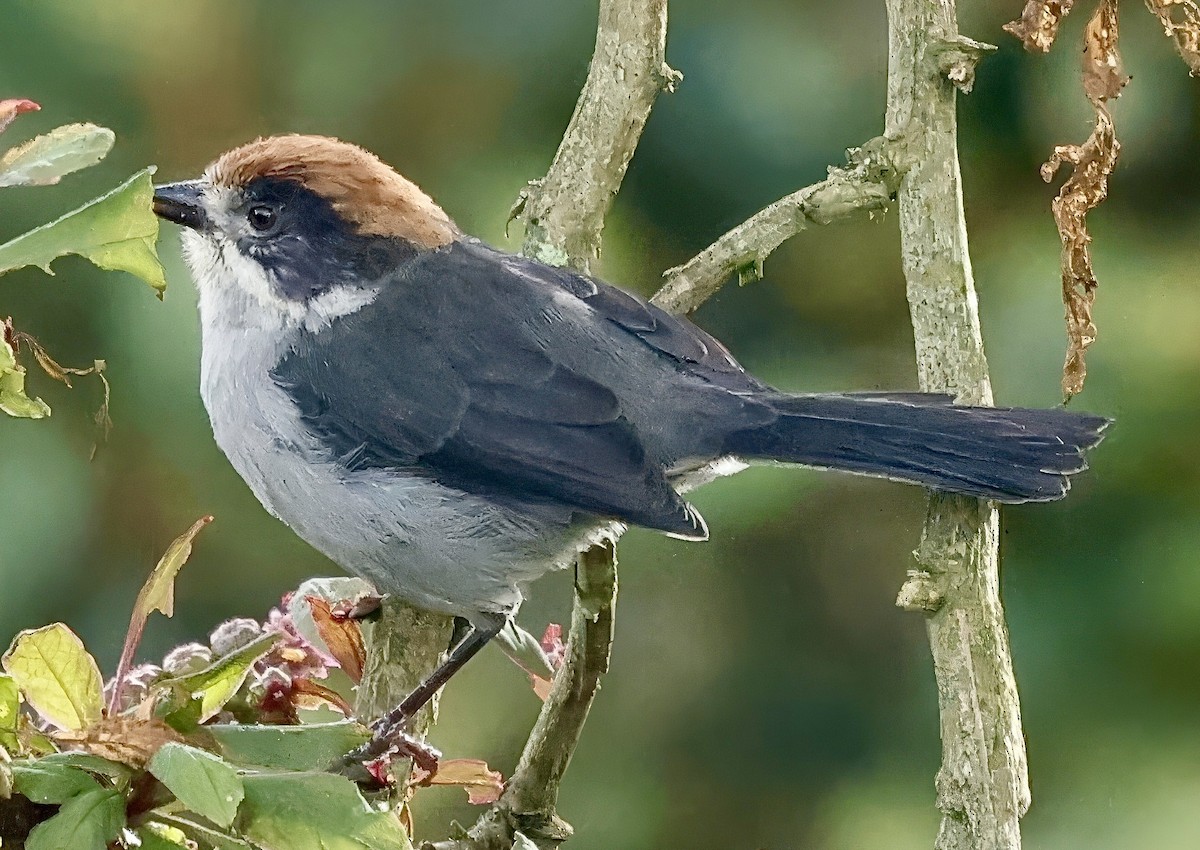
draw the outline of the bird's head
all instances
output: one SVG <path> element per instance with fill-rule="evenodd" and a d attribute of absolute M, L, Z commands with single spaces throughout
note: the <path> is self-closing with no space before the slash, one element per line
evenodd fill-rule
<path fill-rule="evenodd" d="M 259 139 L 229 151 L 214 161 L 199 179 L 158 186 L 154 195 L 154 211 L 162 218 L 184 226 L 183 247 L 203 299 L 207 296 L 298 319 L 312 311 L 315 301 L 352 301 L 412 254 L 444 247 L 460 235 L 454 223 L 436 203 L 412 183 L 369 152 L 357 146 L 328 137 L 289 135 Z"/>

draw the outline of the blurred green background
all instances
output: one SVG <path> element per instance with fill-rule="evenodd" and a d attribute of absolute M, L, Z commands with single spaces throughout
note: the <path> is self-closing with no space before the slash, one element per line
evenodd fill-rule
<path fill-rule="evenodd" d="M 621 600 L 613 664 L 565 785 L 561 813 L 578 829 L 572 848 L 929 848 L 936 828 L 933 779 L 939 758 L 934 682 L 921 619 L 892 605 L 920 531 L 925 498 L 916 488 L 815 472 L 755 469 L 696 494 L 715 539 L 693 546 L 634 531 L 622 544 Z M 1196 275 L 1200 221 L 1200 89 L 1139 3 L 1124 9 L 1122 47 L 1133 82 L 1113 110 L 1124 147 L 1109 201 L 1091 218 L 1101 287 L 1088 388 L 1074 404 L 1120 421 L 1066 502 L 1005 510 L 1003 582 L 1030 752 L 1034 805 L 1025 821 L 1028 848 L 1200 847 L 1200 419 L 1200 281 Z M 584 78 L 594 36 L 595 3 L 536 0 L 420 2 L 8 0 L 0 13 L 0 95 L 35 98 L 44 108 L 9 128 L 6 145 L 72 120 L 111 126 L 119 141 L 109 160 L 54 187 L 0 193 L 0 238 L 16 235 L 107 189 L 149 162 L 164 180 L 195 176 L 216 153 L 260 134 L 294 131 L 334 134 L 368 146 L 431 192 L 467 230 L 512 249 L 504 217 L 522 185 L 545 171 Z M 99 386 L 85 378 L 71 392 L 34 373 L 29 384 L 56 412 L 43 423 L 0 418 L 0 637 L 56 619 L 71 624 L 111 671 L 137 587 L 166 544 L 204 512 L 217 515 L 179 581 L 177 617 L 152 621 L 143 652 L 150 659 L 233 615 L 260 617 L 303 577 L 337 570 L 264 513 L 214 446 L 198 394 L 196 296 L 178 259 L 176 233 L 165 227 L 161 248 L 171 285 L 163 304 L 140 282 L 64 258 L 52 278 L 29 268 L 0 279 L 0 309 L 68 365 L 108 359 L 116 430 L 89 464 Z M 759 207 L 824 175 L 825 166 L 882 129 L 887 21 L 880 1 L 674 0 L 667 59 L 687 76 L 677 93 L 659 99 L 608 225 L 600 274 L 649 294 L 663 268 L 679 263 Z M 1055 405 L 1063 345 L 1056 234 L 1037 168 L 1055 144 L 1084 140 L 1091 124 L 1076 78 L 1079 38 L 1089 10 L 1075 12 L 1052 56 L 1028 56 L 999 28 L 1022 4 L 963 1 L 963 32 L 1001 46 L 980 68 L 975 92 L 960 101 L 962 168 L 985 337 L 999 403 Z M 894 214 L 797 237 L 768 261 L 766 280 L 744 290 L 731 285 L 698 315 L 755 373 L 788 389 L 913 388 L 914 370 Z M 539 705 L 519 672 L 490 651 L 449 688 L 435 742 L 451 756 L 482 757 L 509 773 Z M 419 835 L 439 838 L 451 819 L 475 819 L 459 790 L 430 791 L 417 800 Z M 568 617 L 569 575 L 542 579 L 521 617 L 533 631 Z"/>

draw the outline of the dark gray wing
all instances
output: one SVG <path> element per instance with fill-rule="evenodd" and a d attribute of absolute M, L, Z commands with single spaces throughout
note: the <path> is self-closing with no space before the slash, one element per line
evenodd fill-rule
<path fill-rule="evenodd" d="M 304 332 L 296 346 L 273 370 L 274 379 L 294 398 L 304 421 L 326 448 L 350 468 L 381 468 L 428 476 L 443 483 L 509 504 L 558 506 L 690 537 L 704 537 L 703 521 L 674 491 L 657 459 L 651 457 L 613 390 L 565 365 L 530 326 L 551 301 L 555 284 L 518 274 L 503 262 L 512 258 L 473 243 L 459 244 L 417 256 L 386 282 L 375 302 L 315 333 Z M 664 357 L 714 357 L 707 345 L 689 347 L 680 332 L 652 327 L 628 330 L 652 340 L 658 334 Z M 628 306 L 613 322 L 637 321 L 637 311 Z"/>
<path fill-rule="evenodd" d="M 723 344 L 686 319 L 674 316 L 639 297 L 613 286 L 567 269 L 552 267 L 520 256 L 505 254 L 477 243 L 472 247 L 476 252 L 494 254 L 512 273 L 533 278 L 548 287 L 561 288 L 582 301 L 601 317 L 639 340 L 659 354 L 673 361 L 687 373 L 720 387 L 738 392 L 751 392 L 770 389 L 743 370 Z"/>

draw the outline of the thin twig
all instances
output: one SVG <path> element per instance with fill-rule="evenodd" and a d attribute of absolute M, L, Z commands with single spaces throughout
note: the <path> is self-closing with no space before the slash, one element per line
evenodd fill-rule
<path fill-rule="evenodd" d="M 765 258 L 788 239 L 813 225 L 824 225 L 843 220 L 854 214 L 885 208 L 895 193 L 902 171 L 893 157 L 894 141 L 880 137 L 872 140 L 861 147 L 847 150 L 850 168 L 831 167 L 827 179 L 796 191 L 778 200 L 728 232 L 687 262 L 664 273 L 665 283 L 652 299 L 659 307 L 674 313 L 690 313 L 715 293 L 735 273 L 743 284 L 760 278 Z"/>
<path fill-rule="evenodd" d="M 936 845 L 941 850 L 1015 850 L 1020 847 L 1019 819 L 1029 806 L 1026 756 L 1008 638 L 999 596 L 998 513 L 992 504 L 964 497 L 932 495 L 917 559 L 919 565 L 901 591 L 898 605 L 925 613 L 938 688 L 944 761 L 937 777 L 937 799 L 943 818 Z M 907 127 L 911 168 L 901 185 L 899 196 L 902 259 L 916 344 L 920 388 L 925 391 L 950 392 L 969 403 L 991 404 L 992 396 L 968 251 L 956 137 L 955 86 L 939 56 L 950 46 L 961 49 L 954 0 L 887 0 L 890 31 L 887 131 Z"/>

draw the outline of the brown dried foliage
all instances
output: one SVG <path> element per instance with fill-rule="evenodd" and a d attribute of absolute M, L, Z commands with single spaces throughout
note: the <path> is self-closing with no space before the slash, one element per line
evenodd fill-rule
<path fill-rule="evenodd" d="M 1028 0 L 1023 10 L 1020 18 L 1005 25 L 1003 29 L 1021 40 L 1027 51 L 1047 53 L 1055 41 L 1061 20 L 1071 11 L 1074 0 L 1050 0 L 1046 3 L 1041 0 Z"/>
<path fill-rule="evenodd" d="M 1107 197 L 1107 179 L 1115 164 L 1120 147 L 1116 139 L 1110 114 L 1102 103 L 1097 108 L 1097 123 L 1090 137 L 1081 145 L 1056 146 L 1051 159 L 1041 167 L 1042 178 L 1049 182 L 1062 163 L 1072 165 L 1072 172 L 1051 205 L 1063 247 L 1061 264 L 1063 301 L 1066 309 L 1068 349 L 1063 369 L 1062 388 L 1068 398 L 1082 391 L 1086 374 L 1085 351 L 1096 340 L 1097 332 L 1092 316 L 1097 284 L 1090 255 L 1091 237 L 1086 228 L 1086 213 Z"/>
<path fill-rule="evenodd" d="M 1107 197 L 1108 179 L 1114 169 L 1120 149 L 1107 101 L 1118 97 L 1130 78 L 1124 73 L 1119 52 L 1118 0 L 1101 0 L 1085 30 L 1082 69 L 1083 89 L 1097 116 L 1091 136 L 1081 145 L 1057 145 L 1050 159 L 1041 167 L 1040 174 L 1049 183 L 1065 162 L 1072 169 L 1051 206 L 1063 248 L 1061 262 L 1062 289 L 1068 340 L 1068 347 L 1063 369 L 1062 388 L 1067 399 L 1082 391 L 1086 375 L 1085 352 L 1098 336 L 1092 313 L 1097 283 L 1090 253 L 1091 237 L 1087 229 L 1086 214 Z M 1061 19 L 1072 9 L 1073 1 L 1047 2 L 1028 1 L 1019 20 L 1011 22 L 1003 28 L 1020 39 L 1028 50 L 1046 52 L 1054 42 Z M 1193 0 L 1146 0 L 1147 4 L 1183 2 L 1195 9 Z"/>
<path fill-rule="evenodd" d="M 1085 31 L 1083 68 L 1082 72 L 1085 94 L 1094 105 L 1118 97 L 1130 78 L 1124 74 L 1118 48 L 1119 28 L 1117 14 L 1117 0 L 1103 0 L 1089 21 Z"/>
<path fill-rule="evenodd" d="M 440 761 L 435 772 L 430 772 L 415 766 L 410 779 L 410 786 L 460 786 L 467 791 L 469 804 L 486 805 L 497 801 L 504 789 L 504 780 L 502 774 L 489 768 L 486 762 L 474 759 L 452 759 Z"/>
<path fill-rule="evenodd" d="M 1085 94 L 1096 110 L 1096 123 L 1092 133 L 1082 145 L 1057 146 L 1049 160 L 1041 167 L 1041 176 L 1049 183 L 1061 165 L 1067 163 L 1073 167 L 1051 206 L 1062 244 L 1061 272 L 1068 344 L 1063 370 L 1062 389 L 1067 399 L 1083 390 L 1086 373 L 1086 351 L 1095 341 L 1097 333 L 1092 314 L 1097 283 L 1090 253 L 1091 237 L 1087 229 L 1086 214 L 1107 197 L 1108 179 L 1115 166 L 1120 149 L 1107 101 L 1118 96 L 1129 79 L 1123 72 L 1118 46 L 1117 0 L 1103 0 L 1086 27 L 1082 75 Z"/>
<path fill-rule="evenodd" d="M 1194 0 L 1145 0 L 1147 6 L 1159 19 L 1167 36 L 1173 40 L 1180 55 L 1188 65 L 1192 75 L 1200 74 L 1200 8 Z"/>
<path fill-rule="evenodd" d="M 90 459 L 94 459 L 100 445 L 107 441 L 113 426 L 110 414 L 111 386 L 105 373 L 107 366 L 105 360 L 94 360 L 93 365 L 86 369 L 63 366 L 52 358 L 38 340 L 28 333 L 14 330 L 10 316 L 3 324 L 4 338 L 18 353 L 22 345 L 29 347 L 36 361 L 46 374 L 69 388 L 73 387 L 71 376 L 81 376 L 96 375 L 102 383 L 103 391 L 103 399 L 99 408 L 92 417 L 98 429 L 98 438 L 91 448 Z"/>
<path fill-rule="evenodd" d="M 361 681 L 366 659 L 365 645 L 360 627 L 356 621 L 347 617 L 334 614 L 328 601 L 318 596 L 306 596 L 313 619 L 320 636 L 339 665 L 356 685 Z"/>

